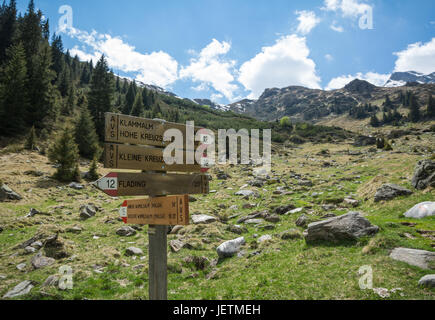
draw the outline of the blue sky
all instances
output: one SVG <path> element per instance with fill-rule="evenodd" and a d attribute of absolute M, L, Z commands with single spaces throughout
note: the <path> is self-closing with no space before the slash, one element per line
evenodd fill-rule
<path fill-rule="evenodd" d="M 377 85 L 384 84 L 392 72 L 413 70 L 424 73 L 435 72 L 435 2 L 431 0 L 315 0 L 302 1 L 279 0 L 177 0 L 162 1 L 59 0 L 36 0 L 35 5 L 50 19 L 51 31 L 58 31 L 62 35 L 64 46 L 83 60 L 96 59 L 104 52 L 115 73 L 164 87 L 182 97 L 193 98 L 209 98 L 220 103 L 233 102 L 246 97 L 257 98 L 266 88 L 299 85 L 314 88 L 331 89 L 340 88 L 356 77 L 365 79 Z M 72 10 L 72 26 L 58 30 L 58 21 L 64 15 L 58 12 L 61 5 L 69 5 Z M 20 11 L 26 10 L 28 1 L 17 0 Z M 363 23 L 363 30 L 360 26 L 361 19 Z M 373 17 L 371 26 L 369 16 Z"/>

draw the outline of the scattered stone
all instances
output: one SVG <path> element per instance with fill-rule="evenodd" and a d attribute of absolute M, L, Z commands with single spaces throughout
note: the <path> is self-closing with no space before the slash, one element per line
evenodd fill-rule
<path fill-rule="evenodd" d="M 36 241 L 32 243 L 31 242 L 30 246 L 36 249 L 39 249 L 43 247 L 43 243 L 40 241 Z"/>
<path fill-rule="evenodd" d="M 170 234 L 174 235 L 176 234 L 183 229 L 183 226 L 177 225 L 178 226 L 174 226 L 171 231 Z"/>
<path fill-rule="evenodd" d="M 24 271 L 27 265 L 26 263 L 20 263 L 22 264 L 19 264 L 15 267 L 20 271 Z"/>
<path fill-rule="evenodd" d="M 351 198 L 345 198 L 344 201 L 345 204 L 355 208 L 356 207 L 358 207 L 360 203 L 359 201 Z"/>
<path fill-rule="evenodd" d="M 301 227 L 305 227 L 308 223 L 308 219 L 305 215 L 301 215 L 296 221 L 296 223 L 295 221 L 296 226 Z"/>
<path fill-rule="evenodd" d="M 282 240 L 297 239 L 301 239 L 302 237 L 301 231 L 300 233 L 299 230 L 295 229 L 291 229 L 286 231 L 285 231 L 281 234 L 281 238 Z"/>
<path fill-rule="evenodd" d="M 223 172 L 219 172 L 217 175 L 217 179 L 220 180 L 226 180 L 231 178 L 231 176 L 230 175 Z"/>
<path fill-rule="evenodd" d="M 15 192 L 11 189 L 5 184 L 4 184 L 0 186 L 0 201 L 11 200 L 21 200 L 22 198 L 19 194 Z"/>
<path fill-rule="evenodd" d="M 278 207 L 275 209 L 275 213 L 276 213 L 280 215 L 286 214 L 288 212 L 296 208 L 295 207 L 295 206 L 291 204 L 287 205 Z"/>
<path fill-rule="evenodd" d="M 281 219 L 278 215 L 274 214 L 270 214 L 272 215 L 267 215 L 264 219 L 265 221 L 273 223 L 277 223 L 281 221 Z"/>
<path fill-rule="evenodd" d="M 420 287 L 421 286 L 424 287 L 435 288 L 435 274 L 429 274 L 431 275 L 427 275 L 421 278 L 418 283 Z"/>
<path fill-rule="evenodd" d="M 241 246 L 245 244 L 245 240 L 244 236 L 233 240 L 227 241 L 218 246 L 216 250 L 219 257 L 220 258 L 232 257 L 233 256 L 238 252 L 240 251 Z"/>
<path fill-rule="evenodd" d="M 248 224 L 257 225 L 261 224 L 265 221 L 262 219 L 248 219 L 243 222 L 246 224 Z"/>
<path fill-rule="evenodd" d="M 412 184 L 417 190 L 422 190 L 430 186 L 435 187 L 435 161 L 431 160 L 423 160 L 418 162 L 417 166 L 416 166 L 414 175 L 412 179 Z"/>
<path fill-rule="evenodd" d="M 28 246 L 25 248 L 24 249 L 27 254 L 31 254 L 36 252 L 37 250 L 35 248 L 31 246 Z"/>
<path fill-rule="evenodd" d="M 126 249 L 125 255 L 128 256 L 141 256 L 143 255 L 143 251 L 139 248 L 134 247 L 130 247 Z"/>
<path fill-rule="evenodd" d="M 8 298 L 13 298 L 24 295 L 28 294 L 34 286 L 31 281 L 27 280 L 25 281 L 24 281 L 19 284 L 10 291 L 3 296 L 3 299 Z"/>
<path fill-rule="evenodd" d="M 265 183 L 264 180 L 258 179 L 254 179 L 256 180 L 252 180 L 248 182 L 249 185 L 255 187 L 261 188 L 263 187 Z"/>
<path fill-rule="evenodd" d="M 37 210 L 33 208 L 31 208 L 29 212 L 25 217 L 28 218 L 32 217 L 38 214 L 39 214 L 41 213 Z"/>
<path fill-rule="evenodd" d="M 435 262 L 435 252 L 431 252 L 423 250 L 412 249 L 406 248 L 396 248 L 390 253 L 390 257 L 394 260 L 405 262 L 411 265 L 419 267 L 423 269 L 430 269 L 432 264 Z"/>
<path fill-rule="evenodd" d="M 234 205 L 230 207 L 229 210 L 236 211 L 234 210 L 238 210 L 238 206 L 236 205 Z"/>
<path fill-rule="evenodd" d="M 304 234 L 306 242 L 311 242 L 321 240 L 330 241 L 334 242 L 344 240 L 355 240 L 363 236 L 372 236 L 378 232 L 379 228 L 373 225 L 358 212 L 349 212 L 347 214 L 322 221 L 309 224 L 307 229 Z"/>
<path fill-rule="evenodd" d="M 291 210 L 286 213 L 286 215 L 288 215 L 302 212 L 304 209 L 305 208 L 298 208 Z"/>
<path fill-rule="evenodd" d="M 198 215 L 194 215 L 192 216 L 192 220 L 194 224 L 209 224 L 217 221 L 218 220 L 214 217 L 208 215 L 202 214 Z"/>
<path fill-rule="evenodd" d="M 55 259 L 43 256 L 42 253 L 37 253 L 31 260 L 31 262 L 32 266 L 36 269 L 40 269 L 53 264 L 55 263 Z"/>
<path fill-rule="evenodd" d="M 80 217 L 84 220 L 86 220 L 90 218 L 95 216 L 98 210 L 94 205 L 90 204 L 86 205 L 84 205 L 80 207 Z"/>
<path fill-rule="evenodd" d="M 45 239 L 44 244 L 44 251 L 47 257 L 53 258 L 56 259 L 62 259 L 68 257 L 69 255 L 66 251 L 64 247 L 64 243 L 58 238 L 58 234 L 55 234 Z"/>
<path fill-rule="evenodd" d="M 313 182 L 309 180 L 302 180 L 298 182 L 298 185 L 301 186 L 311 187 L 313 186 Z"/>
<path fill-rule="evenodd" d="M 245 209 L 252 209 L 256 207 L 256 204 L 253 204 L 247 203 L 243 205 L 242 208 Z"/>
<path fill-rule="evenodd" d="M 412 218 L 420 219 L 423 218 L 430 216 L 434 216 L 435 214 L 435 202 L 423 202 L 418 204 L 405 213 L 405 217 Z"/>
<path fill-rule="evenodd" d="M 330 211 L 335 209 L 336 207 L 335 205 L 331 204 L 325 204 L 321 206 L 324 211 Z"/>
<path fill-rule="evenodd" d="M 69 184 L 68 187 L 76 190 L 80 190 L 84 189 L 84 186 L 78 183 L 74 182 L 73 182 Z"/>
<path fill-rule="evenodd" d="M 262 243 L 267 242 L 272 240 L 272 236 L 270 235 L 264 235 L 260 237 L 257 241 L 258 243 Z"/>
<path fill-rule="evenodd" d="M 70 228 L 69 228 L 65 231 L 69 233 L 79 234 L 83 231 L 82 230 L 79 226 L 75 226 Z"/>
<path fill-rule="evenodd" d="M 239 225 L 229 225 L 227 229 L 229 231 L 236 234 L 240 234 L 239 235 L 248 231 L 246 228 Z"/>
<path fill-rule="evenodd" d="M 245 198 L 245 199 L 249 199 L 251 196 L 255 196 L 256 195 L 254 191 L 248 190 L 241 190 L 235 193 L 236 196 L 241 196 Z"/>
<path fill-rule="evenodd" d="M 390 200 L 395 198 L 399 196 L 403 196 L 410 195 L 413 193 L 412 191 L 402 187 L 395 184 L 383 184 L 377 191 L 375 195 L 374 201 L 377 202 L 384 200 Z"/>
<path fill-rule="evenodd" d="M 178 240 L 171 240 L 169 244 L 170 247 L 173 252 L 178 252 L 184 247 L 184 243 L 182 241 Z"/>
<path fill-rule="evenodd" d="M 59 277 L 55 275 L 51 275 L 46 279 L 42 285 L 42 287 L 53 287 L 58 286 L 59 281 Z"/>
<path fill-rule="evenodd" d="M 120 228 L 116 231 L 117 236 L 118 235 L 121 236 L 128 237 L 136 235 L 137 231 L 131 227 L 129 226 L 124 226 Z"/>

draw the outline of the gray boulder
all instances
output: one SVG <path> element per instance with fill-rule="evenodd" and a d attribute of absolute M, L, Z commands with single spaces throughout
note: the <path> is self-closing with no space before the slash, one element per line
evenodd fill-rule
<path fill-rule="evenodd" d="M 260 237 L 257 241 L 258 243 L 262 243 L 267 242 L 272 240 L 272 236 L 270 235 L 264 235 Z"/>
<path fill-rule="evenodd" d="M 404 215 L 409 218 L 414 218 L 419 219 L 424 218 L 430 216 L 434 216 L 435 214 L 435 202 L 423 202 L 418 204 L 406 212 Z"/>
<path fill-rule="evenodd" d="M 192 216 L 192 220 L 194 224 L 209 224 L 217 221 L 217 219 L 215 217 L 203 214 L 199 214 L 201 215 L 194 215 Z"/>
<path fill-rule="evenodd" d="M 78 183 L 74 182 L 71 183 L 67 186 L 69 187 L 76 190 L 80 190 L 84 189 L 84 186 Z"/>
<path fill-rule="evenodd" d="M 244 236 L 233 240 L 227 241 L 218 246 L 216 250 L 219 257 L 220 258 L 232 257 L 240 251 L 241 246 L 245 244 L 245 240 Z"/>
<path fill-rule="evenodd" d="M 295 223 L 297 225 L 295 226 L 304 227 L 307 225 L 308 222 L 308 219 L 305 215 L 301 215 L 296 221 Z"/>
<path fill-rule="evenodd" d="M 19 194 L 15 192 L 11 189 L 5 184 L 4 184 L 0 186 L 0 201 L 11 200 L 21 200 L 22 198 Z"/>
<path fill-rule="evenodd" d="M 124 226 L 120 228 L 116 231 L 116 233 L 117 235 L 127 237 L 135 235 L 137 232 L 136 230 L 129 226 Z"/>
<path fill-rule="evenodd" d="M 435 261 L 435 252 L 431 252 L 423 250 L 412 249 L 406 248 L 395 248 L 391 253 L 389 257 L 395 260 L 408 263 L 408 264 L 419 267 L 423 269 L 431 269 L 431 263 L 433 264 Z"/>
<path fill-rule="evenodd" d="M 6 293 L 3 297 L 3 299 L 8 298 L 13 298 L 24 295 L 28 294 L 34 286 L 31 281 L 27 280 L 25 281 L 24 281 L 19 284 L 10 291 Z"/>
<path fill-rule="evenodd" d="M 125 255 L 128 256 L 138 256 L 143 255 L 143 251 L 139 248 L 135 247 L 130 247 L 126 249 Z"/>
<path fill-rule="evenodd" d="M 431 275 L 427 275 L 421 278 L 418 283 L 420 287 L 421 286 L 424 287 L 435 288 L 435 274 L 429 274 Z"/>
<path fill-rule="evenodd" d="M 395 198 L 399 196 L 411 195 L 413 193 L 412 191 L 402 187 L 395 184 L 384 184 L 376 192 L 374 201 L 377 202 L 384 200 L 390 200 Z"/>
<path fill-rule="evenodd" d="M 248 198 L 252 196 L 255 196 L 256 195 L 254 191 L 248 190 L 241 190 L 235 193 L 236 196 L 241 196 L 247 199 Z"/>
<path fill-rule="evenodd" d="M 98 210 L 94 205 L 90 204 L 86 205 L 84 205 L 80 207 L 80 217 L 84 220 L 86 220 L 96 215 L 96 213 Z"/>
<path fill-rule="evenodd" d="M 55 263 L 55 259 L 43 256 L 42 253 L 37 253 L 31 260 L 31 262 L 32 266 L 36 269 L 40 269 L 53 264 Z"/>
<path fill-rule="evenodd" d="M 321 240 L 335 242 L 345 240 L 355 240 L 363 236 L 371 236 L 375 234 L 379 231 L 378 227 L 373 225 L 358 212 L 349 212 L 347 214 L 322 221 L 309 224 L 307 229 L 304 233 L 306 242 L 311 242 Z"/>
<path fill-rule="evenodd" d="M 430 186 L 435 187 L 435 161 L 431 160 L 422 160 L 417 163 L 412 181 L 412 185 L 417 189 L 422 190 Z"/>

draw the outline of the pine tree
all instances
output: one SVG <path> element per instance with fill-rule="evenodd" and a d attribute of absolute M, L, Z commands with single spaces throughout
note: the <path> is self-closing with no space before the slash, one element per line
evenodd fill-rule
<path fill-rule="evenodd" d="M 62 41 L 61 36 L 57 36 L 56 34 L 53 34 L 51 48 L 52 46 L 52 59 L 53 61 L 52 68 L 55 72 L 55 79 L 53 80 L 57 80 L 62 74 L 64 72 L 65 66 L 64 50 Z"/>
<path fill-rule="evenodd" d="M 33 125 L 27 137 L 25 144 L 25 149 L 30 150 L 35 150 L 37 137 L 36 136 L 35 128 Z"/>
<path fill-rule="evenodd" d="M 95 157 L 91 163 L 90 168 L 88 173 L 87 178 L 89 181 L 94 181 L 98 180 L 100 176 L 99 177 L 98 170 L 98 165 L 97 160 Z"/>
<path fill-rule="evenodd" d="M 109 71 L 106 59 L 103 55 L 97 64 L 93 72 L 91 82 L 91 89 L 88 96 L 89 108 L 94 121 L 97 133 L 102 141 L 104 138 L 104 130 L 105 122 L 104 113 L 112 111 L 112 100 L 114 93 L 114 86 L 112 82 L 113 78 L 110 74 Z"/>
<path fill-rule="evenodd" d="M 432 95 L 429 95 L 428 101 L 427 112 L 427 116 L 430 118 L 435 118 L 435 101 Z"/>
<path fill-rule="evenodd" d="M 29 90 L 29 103 L 30 103 L 27 114 L 27 123 L 30 125 L 34 125 L 38 128 L 42 128 L 47 125 L 47 120 L 55 121 L 56 113 L 56 107 L 54 99 L 54 90 L 51 83 L 55 73 L 51 69 L 51 50 L 47 42 L 43 42 L 40 46 L 38 53 L 33 58 L 33 71 L 29 79 L 31 83 Z"/>
<path fill-rule="evenodd" d="M 420 119 L 420 111 L 418 103 L 416 98 L 415 95 L 411 95 L 410 100 L 410 110 L 409 117 L 410 121 L 414 122 L 418 122 Z"/>
<path fill-rule="evenodd" d="M 15 0 L 11 0 L 8 6 L 5 4 L 2 5 L 0 11 L 0 65 L 2 65 L 6 59 L 7 55 L 7 50 L 12 44 L 16 33 L 17 25 L 17 13 L 16 2 Z"/>
<path fill-rule="evenodd" d="M 8 136 L 14 135 L 22 131 L 24 127 L 24 122 L 23 115 L 28 107 L 29 103 L 28 97 L 26 89 L 28 80 L 24 48 L 19 44 L 13 46 L 7 50 L 7 54 L 9 60 L 3 71 L 2 83 L 0 95 L 0 134 Z"/>
<path fill-rule="evenodd" d="M 126 102 L 124 107 L 122 111 L 122 113 L 127 115 L 131 114 L 132 109 L 136 98 L 137 90 L 135 82 L 133 81 L 130 85 L 127 92 L 126 97 Z"/>
<path fill-rule="evenodd" d="M 380 126 L 380 122 L 376 114 L 372 115 L 372 116 L 370 120 L 370 125 L 373 127 L 378 127 Z"/>
<path fill-rule="evenodd" d="M 98 144 L 98 137 L 95 130 L 95 127 L 88 109 L 84 108 L 81 113 L 79 120 L 75 127 L 75 140 L 77 144 L 79 149 L 79 153 L 85 158 L 92 159 L 99 156 L 100 148 Z"/>
<path fill-rule="evenodd" d="M 72 85 L 67 96 L 67 98 L 63 105 L 63 107 L 61 111 L 62 115 L 69 116 L 67 115 L 71 115 L 74 113 L 74 109 L 76 105 L 76 103 L 75 90 L 74 85 Z"/>
<path fill-rule="evenodd" d="M 144 110 L 142 95 L 141 91 L 139 90 L 137 94 L 132 108 L 131 115 L 134 116 L 138 117 L 141 116 Z"/>
<path fill-rule="evenodd" d="M 50 147 L 48 155 L 51 162 L 58 164 L 59 166 L 54 176 L 57 180 L 62 181 L 70 181 L 77 180 L 78 159 L 78 147 L 74 140 L 73 136 L 72 131 L 69 127 L 65 127 L 64 129 L 51 147 Z"/>
<path fill-rule="evenodd" d="M 18 41 L 21 41 L 25 51 L 26 55 L 27 67 L 29 72 L 33 72 L 32 64 L 32 60 L 34 56 L 38 54 L 40 44 L 42 41 L 42 35 L 41 16 L 40 12 L 35 12 L 35 8 L 34 1 L 30 0 L 27 11 L 23 18 L 19 21 L 18 36 Z"/>

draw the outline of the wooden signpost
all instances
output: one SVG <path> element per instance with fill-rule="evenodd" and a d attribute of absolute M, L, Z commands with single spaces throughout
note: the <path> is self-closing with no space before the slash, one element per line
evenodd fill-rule
<path fill-rule="evenodd" d="M 198 164 L 179 164 L 167 165 L 163 158 L 163 149 L 171 142 L 163 141 L 164 133 L 170 129 L 179 129 L 184 135 L 184 149 L 194 150 L 199 144 L 189 140 L 186 135 L 190 129 L 191 139 L 200 128 L 194 128 L 183 125 L 110 113 L 106 113 L 105 146 L 104 168 L 139 170 L 143 171 L 138 173 L 124 172 L 113 172 L 93 183 L 96 187 L 112 197 L 125 196 L 151 196 L 147 199 L 125 200 L 120 209 L 120 215 L 125 223 L 134 224 L 149 225 L 148 231 L 149 241 L 149 300 L 167 300 L 167 235 L 168 225 L 189 225 L 189 199 L 188 194 L 207 194 L 209 190 L 209 178 L 204 174 L 208 169 Z M 182 172 L 182 174 L 176 173 L 167 173 L 167 171 Z"/>
<path fill-rule="evenodd" d="M 114 172 L 108 174 L 104 177 L 94 183 L 96 187 L 105 193 L 113 197 L 124 196 L 148 195 L 163 196 L 185 194 L 209 194 L 209 181 L 207 176 L 202 174 L 171 174 L 149 173 L 138 173 Z"/>

